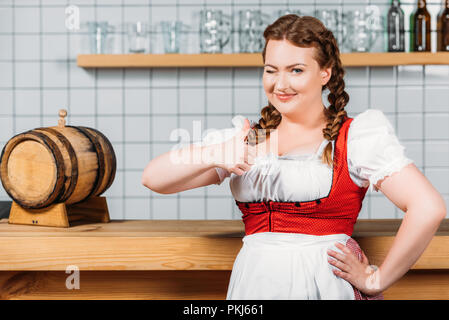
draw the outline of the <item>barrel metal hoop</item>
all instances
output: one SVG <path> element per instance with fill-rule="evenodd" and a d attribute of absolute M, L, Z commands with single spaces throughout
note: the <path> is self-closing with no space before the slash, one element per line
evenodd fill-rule
<path fill-rule="evenodd" d="M 84 127 L 72 126 L 65 126 L 68 127 L 74 128 L 86 136 L 90 141 L 94 147 L 97 155 L 98 169 L 98 173 L 95 181 L 93 187 L 88 195 L 82 200 L 81 201 L 87 199 L 93 195 L 95 195 L 100 185 L 100 183 L 103 179 L 105 172 L 105 165 L 104 154 L 101 145 L 88 131 Z"/>
<path fill-rule="evenodd" d="M 65 136 L 55 129 L 46 127 L 47 128 L 38 128 L 34 130 L 38 130 L 45 131 L 54 134 L 66 148 L 68 152 L 71 163 L 71 176 L 69 177 L 70 181 L 69 188 L 68 186 L 67 191 L 61 192 L 60 197 L 55 201 L 59 202 L 63 202 L 70 198 L 74 191 L 78 181 L 78 163 L 77 156 L 73 147 L 69 140 Z"/>
<path fill-rule="evenodd" d="M 99 191 L 102 192 L 98 194 L 98 196 L 100 195 L 109 188 L 112 184 L 115 178 L 116 170 L 116 165 L 117 161 L 116 160 L 116 156 L 112 145 L 108 138 L 102 133 L 94 128 L 80 127 L 84 129 L 89 129 L 93 131 L 101 137 L 106 144 L 110 150 L 111 160 L 111 165 L 109 177 L 108 181 L 103 190 Z"/>

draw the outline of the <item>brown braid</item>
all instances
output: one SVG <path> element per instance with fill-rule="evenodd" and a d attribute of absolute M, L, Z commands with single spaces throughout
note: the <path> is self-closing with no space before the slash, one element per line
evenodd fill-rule
<path fill-rule="evenodd" d="M 316 47 L 316 54 L 314 58 L 318 63 L 321 69 L 332 67 L 332 74 L 327 84 L 322 87 L 323 92 L 327 87 L 329 91 L 328 98 L 330 105 L 324 109 L 324 113 L 327 120 L 327 125 L 323 132 L 324 138 L 330 141 L 336 140 L 341 126 L 347 116 L 346 110 L 344 108 L 349 100 L 349 96 L 345 90 L 345 84 L 344 79 L 345 72 L 340 59 L 340 52 L 336 41 L 332 32 L 325 27 L 320 20 L 310 16 L 298 16 L 294 14 L 289 14 L 281 17 L 266 28 L 264 32 L 265 44 L 262 54 L 264 64 L 267 44 L 270 39 L 277 40 L 281 40 L 286 39 L 298 47 Z M 270 129 L 274 129 L 280 124 L 282 117 L 281 113 L 268 101 L 268 105 L 261 110 L 261 117 L 258 122 L 252 128 L 248 136 L 248 143 L 253 144 L 260 143 L 262 139 L 266 139 L 270 134 Z M 332 155 L 332 143 L 328 143 L 322 155 L 322 161 L 330 166 L 333 166 Z M 263 130 L 266 135 L 259 136 L 259 130 Z"/>

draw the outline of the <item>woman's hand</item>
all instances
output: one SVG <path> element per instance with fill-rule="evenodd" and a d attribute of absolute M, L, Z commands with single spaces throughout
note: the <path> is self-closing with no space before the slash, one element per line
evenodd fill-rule
<path fill-rule="evenodd" d="M 256 155 L 256 151 L 254 146 L 251 146 L 246 143 L 245 139 L 250 129 L 250 122 L 246 118 L 242 129 L 231 139 L 217 145 L 214 154 L 214 165 L 225 169 L 230 172 L 238 175 L 242 175 L 247 171 L 249 171 L 254 163 L 254 159 Z"/>
<path fill-rule="evenodd" d="M 382 292 L 379 279 L 379 268 L 375 272 L 370 266 L 367 257 L 362 250 L 362 262 L 357 257 L 349 248 L 342 244 L 337 242 L 335 245 L 344 253 L 337 252 L 330 249 L 328 251 L 329 259 L 328 257 L 328 262 L 340 270 L 333 270 L 334 274 L 339 277 L 344 279 L 349 282 L 355 287 L 365 294 L 368 295 L 376 295 Z"/>

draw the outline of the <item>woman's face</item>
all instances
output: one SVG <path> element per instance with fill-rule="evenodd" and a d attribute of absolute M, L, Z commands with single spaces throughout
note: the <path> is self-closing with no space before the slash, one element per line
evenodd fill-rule
<path fill-rule="evenodd" d="M 287 114 L 301 108 L 314 106 L 318 103 L 322 106 L 322 85 L 326 84 L 330 78 L 331 74 L 331 68 L 321 70 L 317 62 L 314 58 L 315 47 L 308 48 L 304 48 L 293 45 L 287 40 L 269 40 L 266 49 L 265 60 L 265 64 L 263 76 L 263 86 L 268 99 L 271 103 L 282 114 Z"/>

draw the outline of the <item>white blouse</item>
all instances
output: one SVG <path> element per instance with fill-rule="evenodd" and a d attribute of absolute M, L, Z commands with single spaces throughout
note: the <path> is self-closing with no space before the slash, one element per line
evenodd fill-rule
<path fill-rule="evenodd" d="M 242 202 L 263 201 L 308 201 L 327 196 L 330 192 L 332 181 L 332 168 L 321 162 L 321 155 L 329 141 L 324 139 L 314 154 L 307 154 L 295 152 L 285 154 L 281 156 L 271 153 L 256 157 L 250 170 L 240 176 L 229 172 L 224 168 L 215 167 L 220 180 L 217 184 L 221 184 L 226 178 L 230 176 L 230 188 L 235 199 Z M 405 166 L 415 161 L 405 157 L 405 149 L 399 141 L 391 124 L 382 111 L 375 109 L 369 109 L 354 117 L 348 130 L 347 153 L 348 167 L 351 179 L 360 187 L 370 186 L 369 190 L 379 192 L 375 185 L 385 177 L 399 171 Z M 194 144 L 201 145 L 206 145 L 224 142 L 234 136 L 243 126 L 245 117 L 238 115 L 231 120 L 235 128 L 228 128 L 211 132 L 205 136 L 203 140 Z M 335 141 L 332 141 L 333 146 L 335 150 Z"/>

